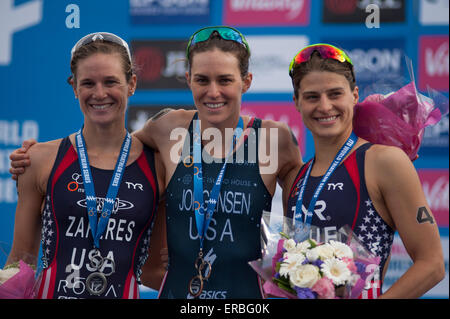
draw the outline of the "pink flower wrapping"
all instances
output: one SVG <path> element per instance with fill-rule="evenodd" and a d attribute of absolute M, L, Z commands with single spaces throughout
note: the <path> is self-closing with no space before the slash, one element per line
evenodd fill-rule
<path fill-rule="evenodd" d="M 432 97 L 425 97 L 417 92 L 414 82 L 413 81 L 387 97 L 379 94 L 374 94 L 369 96 L 362 102 L 357 104 L 354 109 L 353 125 L 354 131 L 357 136 L 365 139 L 372 143 L 385 145 L 396 146 L 404 150 L 411 160 L 415 160 L 422 140 L 425 127 L 439 122 L 442 117 L 448 113 L 449 105 L 447 98 L 437 92 L 431 91 Z"/>
<path fill-rule="evenodd" d="M 20 271 L 15 275 L 2 284 L 0 286 L 0 299 L 31 299 L 35 298 L 35 290 L 34 290 L 36 282 L 35 277 L 35 273 L 33 269 L 21 260 L 19 264 L 20 266 Z"/>

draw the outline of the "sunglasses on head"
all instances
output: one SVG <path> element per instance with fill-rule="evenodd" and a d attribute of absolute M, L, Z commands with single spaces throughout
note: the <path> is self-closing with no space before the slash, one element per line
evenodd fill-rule
<path fill-rule="evenodd" d="M 188 57 L 191 46 L 197 43 L 207 41 L 211 36 L 213 32 L 217 32 L 223 40 L 229 40 L 237 42 L 244 46 L 249 53 L 250 51 L 249 46 L 244 36 L 238 30 L 231 27 L 225 26 L 214 26 L 212 27 L 206 27 L 201 29 L 197 31 L 190 37 L 186 50 L 186 57 Z"/>
<path fill-rule="evenodd" d="M 126 49 L 130 61 L 131 63 L 131 55 L 128 44 L 121 38 L 118 36 L 114 34 L 106 32 L 95 32 L 97 33 L 92 33 L 85 36 L 78 41 L 74 46 L 71 51 L 71 59 L 72 59 L 75 52 L 83 46 L 95 41 L 102 41 L 115 43 L 120 45 Z"/>
<path fill-rule="evenodd" d="M 336 60 L 340 62 L 349 62 L 353 67 L 353 63 L 346 53 L 342 50 L 332 45 L 323 43 L 319 43 L 317 44 L 309 45 L 298 52 L 291 62 L 289 68 L 289 74 L 292 78 L 293 74 L 293 69 L 300 64 L 309 60 L 311 56 L 314 51 L 318 51 L 321 57 L 325 59 L 332 59 Z"/>

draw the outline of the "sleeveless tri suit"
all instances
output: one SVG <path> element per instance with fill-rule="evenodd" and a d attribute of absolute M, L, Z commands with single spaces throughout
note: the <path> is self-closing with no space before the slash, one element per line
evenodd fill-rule
<path fill-rule="evenodd" d="M 334 238 L 336 230 L 346 225 L 350 226 L 357 237 L 369 251 L 380 257 L 380 275 L 389 256 L 394 236 L 394 231 L 381 217 L 374 207 L 367 191 L 364 169 L 365 154 L 372 144 L 367 143 L 362 145 L 347 157 L 343 163 L 336 169 L 324 187 L 316 203 L 311 224 L 320 228 L 320 236 L 326 241 Z M 298 193 L 311 160 L 301 167 L 291 189 L 288 201 L 288 217 L 292 218 L 295 211 Z M 308 182 L 304 191 L 303 208 L 306 211 L 314 192 L 322 177 L 309 176 Z M 364 290 L 360 298 L 367 299 L 375 298 L 381 294 L 382 283 L 379 277 L 380 282 L 368 290 Z"/>
<path fill-rule="evenodd" d="M 248 265 L 249 261 L 258 259 L 261 253 L 260 238 L 260 222 L 263 211 L 270 211 L 272 198 L 265 186 L 259 172 L 258 155 L 258 135 L 261 124 L 261 119 L 252 119 L 247 126 L 251 133 L 245 136 L 245 142 L 237 148 L 233 160 L 227 164 L 216 207 L 203 244 L 204 259 L 209 261 L 212 266 L 211 276 L 206 282 L 202 292 L 198 298 L 203 299 L 253 298 L 262 298 L 261 284 L 255 271 Z M 199 241 L 194 212 L 193 177 L 193 164 L 189 159 L 192 154 L 193 120 L 189 127 L 189 133 L 185 139 L 183 154 L 187 155 L 178 165 L 167 187 L 166 202 L 166 217 L 169 258 L 169 266 L 161 288 L 159 298 L 193 298 L 188 292 L 188 283 L 197 273 L 194 266 L 199 250 Z M 205 209 L 209 194 L 223 164 L 208 156 L 207 152 L 203 152 L 202 163 Z M 197 119 L 197 112 L 193 119 Z"/>
<path fill-rule="evenodd" d="M 93 252 L 93 241 L 86 208 L 86 199 L 77 154 L 68 137 L 61 141 L 54 165 L 48 180 L 47 193 L 42 214 L 42 251 L 43 271 L 39 287 L 38 298 L 117 298 L 132 299 L 139 298 L 138 284 L 142 266 L 148 257 L 148 248 L 159 196 L 153 152 L 150 148 L 144 146 L 144 150 L 136 160 L 126 167 L 107 227 L 100 240 L 100 251 L 102 256 L 112 259 L 115 264 L 115 272 L 108 276 L 106 290 L 99 297 L 90 295 L 86 289 L 86 279 L 94 270 L 90 264 L 89 259 Z M 97 206 L 101 211 L 113 171 L 91 167 L 96 194 Z M 101 270 L 107 275 L 112 269 L 112 263 L 105 262 Z"/>

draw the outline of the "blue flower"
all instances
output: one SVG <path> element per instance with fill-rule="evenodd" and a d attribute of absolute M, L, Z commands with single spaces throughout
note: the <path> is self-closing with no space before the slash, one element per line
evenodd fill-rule
<path fill-rule="evenodd" d="M 309 288 L 304 288 L 296 287 L 294 288 L 297 293 L 298 298 L 301 299 L 316 299 L 316 293 L 314 292 Z"/>

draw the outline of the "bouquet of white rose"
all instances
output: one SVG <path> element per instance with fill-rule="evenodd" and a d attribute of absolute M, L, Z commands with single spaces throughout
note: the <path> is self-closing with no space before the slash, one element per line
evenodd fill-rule
<path fill-rule="evenodd" d="M 11 263 L 0 270 L 0 299 L 34 299 L 36 296 L 36 290 L 37 286 L 36 273 L 35 258 L 26 253 L 20 253 L 21 257 L 18 261 Z M 3 243 L 0 243 L 0 251 L 6 256 L 6 248 L 7 244 Z"/>
<path fill-rule="evenodd" d="M 334 234 L 335 240 L 318 240 L 310 238 L 300 241 L 294 240 L 296 232 L 291 219 L 285 217 L 283 225 L 283 231 L 276 231 L 268 225 L 268 214 L 264 215 L 261 225 L 263 242 L 263 258 L 249 263 L 252 268 L 265 280 L 264 291 L 269 295 L 286 298 L 311 299 L 358 298 L 365 286 L 372 278 L 379 262 L 379 257 L 372 256 L 355 237 L 347 225 Z M 312 227 L 310 236 L 321 233 Z"/>

